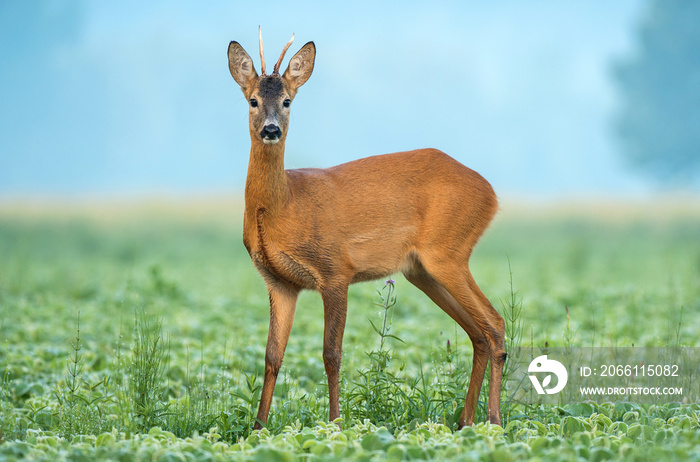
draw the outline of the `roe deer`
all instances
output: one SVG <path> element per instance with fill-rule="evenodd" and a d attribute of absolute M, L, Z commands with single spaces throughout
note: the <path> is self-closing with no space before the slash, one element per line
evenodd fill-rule
<path fill-rule="evenodd" d="M 482 176 L 436 149 L 421 149 L 364 158 L 326 169 L 284 170 L 285 141 L 289 125 L 290 106 L 299 89 L 311 76 L 315 59 L 315 44 L 309 41 L 291 59 L 285 72 L 280 76 L 280 65 L 294 37 L 286 45 L 271 74 L 266 75 L 261 33 L 260 37 L 261 75 L 257 74 L 252 60 L 239 43 L 232 41 L 227 48 L 230 74 L 240 86 L 249 104 L 249 126 L 251 145 L 246 184 L 243 241 L 255 266 L 266 282 L 270 301 L 270 320 L 265 359 L 264 383 L 255 428 L 267 423 L 274 388 L 294 319 L 297 297 L 302 288 L 320 291 L 324 309 L 323 359 L 329 387 L 329 417 L 331 421 L 339 417 L 339 373 L 346 316 L 348 287 L 351 283 L 379 279 L 400 271 L 464 329 L 473 343 L 473 367 L 459 426 L 473 425 L 477 401 L 489 359 L 491 366 L 488 412 L 490 422 L 500 424 L 500 399 L 502 372 L 506 356 L 504 348 L 504 321 L 478 287 L 467 266 L 473 248 L 497 211 L 498 202 L 491 186 Z"/>

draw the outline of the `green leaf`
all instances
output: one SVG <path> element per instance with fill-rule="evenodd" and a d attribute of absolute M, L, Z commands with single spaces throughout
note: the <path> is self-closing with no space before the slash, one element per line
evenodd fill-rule
<path fill-rule="evenodd" d="M 395 441 L 395 438 L 388 432 L 386 428 L 381 428 L 375 433 L 366 435 L 362 440 L 361 444 L 363 448 L 369 451 L 382 449 L 391 443 Z"/>
<path fill-rule="evenodd" d="M 546 449 L 550 446 L 550 438 L 546 437 L 539 437 L 530 441 L 530 446 L 533 452 L 534 453 L 538 453 Z"/>
<path fill-rule="evenodd" d="M 576 433 L 584 430 L 584 426 L 577 417 L 570 416 L 565 418 L 562 422 L 560 427 L 561 435 L 564 436 L 571 437 Z"/>
<path fill-rule="evenodd" d="M 294 455 L 290 452 L 283 451 L 276 448 L 271 447 L 259 447 L 255 452 L 255 456 L 254 460 L 257 462 L 294 462 Z"/>
<path fill-rule="evenodd" d="M 96 446 L 100 447 L 105 446 L 112 446 L 116 443 L 116 439 L 114 435 L 111 433 L 101 433 L 97 438 L 96 442 Z"/>

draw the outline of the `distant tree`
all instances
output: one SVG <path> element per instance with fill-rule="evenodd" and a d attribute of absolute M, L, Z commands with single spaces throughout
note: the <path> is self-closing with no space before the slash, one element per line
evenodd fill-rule
<path fill-rule="evenodd" d="M 638 46 L 636 54 L 628 59 L 617 63 L 615 73 L 621 98 L 621 106 L 616 123 L 616 130 L 622 142 L 623 153 L 631 166 L 645 172 L 663 183 L 691 183 L 700 170 L 700 0 L 652 0 L 649 5 L 647 17 L 638 30 Z"/>

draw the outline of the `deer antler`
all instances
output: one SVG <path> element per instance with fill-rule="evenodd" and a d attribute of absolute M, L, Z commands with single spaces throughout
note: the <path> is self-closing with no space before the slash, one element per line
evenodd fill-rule
<path fill-rule="evenodd" d="M 277 74 L 278 76 L 279 74 L 279 69 L 285 55 L 288 49 L 291 45 L 294 40 L 294 34 L 293 34 L 290 40 L 285 46 L 282 51 L 281 55 L 278 60 L 273 69 L 273 75 Z"/>
<path fill-rule="evenodd" d="M 261 60 L 261 75 L 264 76 L 266 75 L 266 69 L 264 56 L 263 49 L 263 44 L 261 31 L 261 27 L 259 25 L 259 44 Z"/>

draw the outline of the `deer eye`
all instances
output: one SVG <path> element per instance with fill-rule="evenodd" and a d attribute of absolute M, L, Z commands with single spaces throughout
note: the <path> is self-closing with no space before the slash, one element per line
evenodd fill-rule
<path fill-rule="evenodd" d="M 283 105 L 285 108 L 289 108 L 291 104 L 291 100 L 290 99 L 286 99 L 283 101 Z"/>
<path fill-rule="evenodd" d="M 254 98 L 250 100 L 250 106 L 254 108 L 258 106 L 258 101 Z"/>

